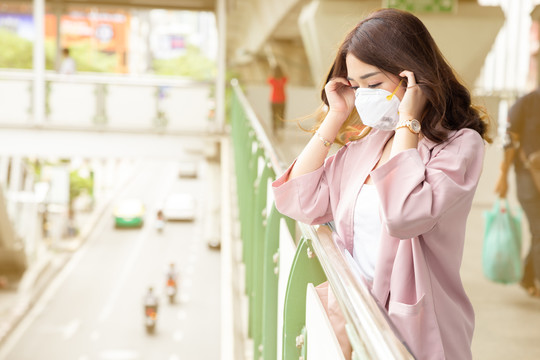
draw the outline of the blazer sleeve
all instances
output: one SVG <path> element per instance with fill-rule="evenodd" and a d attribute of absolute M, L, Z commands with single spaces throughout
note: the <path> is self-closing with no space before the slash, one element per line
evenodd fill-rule
<path fill-rule="evenodd" d="M 275 180 L 272 184 L 275 200 L 275 205 L 279 212 L 298 221 L 312 225 L 325 223 L 333 220 L 330 197 L 330 184 L 331 173 L 334 169 L 334 163 L 335 155 L 326 159 L 325 163 L 317 170 L 289 180 L 290 173 L 296 161 L 287 169 L 285 173 Z"/>
<path fill-rule="evenodd" d="M 452 139 L 425 164 L 423 162 L 417 149 L 410 149 L 399 153 L 382 166 L 371 172 L 371 176 L 376 186 L 381 202 L 382 213 L 384 222 L 390 235 L 402 239 L 412 238 L 428 232 L 435 226 L 442 215 L 456 204 L 473 196 L 476 189 L 482 168 L 484 148 L 483 138 L 474 130 L 467 129 L 460 132 Z"/>

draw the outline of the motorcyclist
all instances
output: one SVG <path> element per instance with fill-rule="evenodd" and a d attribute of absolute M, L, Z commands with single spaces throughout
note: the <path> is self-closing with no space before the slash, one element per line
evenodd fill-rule
<path fill-rule="evenodd" d="M 157 219 L 163 221 L 164 219 L 163 211 L 161 209 L 157 211 Z"/>
<path fill-rule="evenodd" d="M 173 284 L 176 289 L 177 286 L 177 280 L 178 274 L 176 270 L 175 265 L 174 263 L 170 263 L 169 268 L 167 272 L 167 285 Z"/>
<path fill-rule="evenodd" d="M 157 213 L 156 226 L 159 231 L 163 230 L 164 224 L 165 223 L 164 219 L 164 215 L 162 210 L 161 209 L 157 211 Z"/>
<path fill-rule="evenodd" d="M 147 292 L 144 297 L 144 302 L 143 300 L 145 313 L 146 314 L 148 310 L 152 309 L 153 310 L 157 313 L 159 303 L 159 299 L 158 298 L 153 291 L 153 287 L 149 287 Z"/>

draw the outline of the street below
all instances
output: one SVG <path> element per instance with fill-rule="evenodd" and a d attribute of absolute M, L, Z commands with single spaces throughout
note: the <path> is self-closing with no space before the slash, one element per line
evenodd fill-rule
<path fill-rule="evenodd" d="M 203 162 L 198 162 L 199 174 L 197 178 L 179 178 L 178 163 L 173 161 L 154 161 L 146 160 L 141 163 L 134 176 L 114 198 L 84 244 L 77 250 L 0 350 L 0 359 L 34 360 L 39 359 L 63 360 L 178 359 L 218 359 L 220 352 L 220 274 L 220 253 L 209 248 L 205 238 L 205 226 L 211 226 L 212 220 L 206 219 L 209 197 L 218 195 L 208 191 L 209 175 Z M 196 199 L 196 216 L 194 221 L 167 222 L 161 233 L 155 228 L 156 213 L 170 194 L 179 192 L 192 193 Z M 140 228 L 115 228 L 113 215 L 114 203 L 127 198 L 139 198 L 145 205 L 144 225 Z M 144 326 L 143 298 L 150 285 L 159 298 L 156 332 L 152 335 L 147 333 Z M 166 273 L 171 263 L 175 264 L 178 274 L 178 292 L 175 303 L 170 304 L 165 293 Z"/>

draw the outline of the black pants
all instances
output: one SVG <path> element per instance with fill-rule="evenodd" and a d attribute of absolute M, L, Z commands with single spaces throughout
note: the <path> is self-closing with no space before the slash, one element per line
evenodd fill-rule
<path fill-rule="evenodd" d="M 531 235 L 531 245 L 527 256 L 525 260 L 525 265 L 522 283 L 525 285 L 530 286 L 534 284 L 534 279 L 540 281 L 540 193 L 536 187 L 532 176 L 528 170 L 518 168 L 516 171 L 516 181 L 518 198 L 527 218 Z"/>
<path fill-rule="evenodd" d="M 279 129 L 283 129 L 284 125 L 285 105 L 285 103 L 271 103 L 272 115 L 272 121 L 273 131 L 276 132 L 278 128 Z"/>

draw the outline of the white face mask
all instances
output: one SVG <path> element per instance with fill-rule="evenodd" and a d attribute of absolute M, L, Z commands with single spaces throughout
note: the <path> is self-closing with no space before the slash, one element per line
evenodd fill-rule
<path fill-rule="evenodd" d="M 398 109 L 401 102 L 395 94 L 401 84 L 401 80 L 393 93 L 387 91 L 382 89 L 358 88 L 355 92 L 355 106 L 360 117 L 364 125 L 385 131 L 389 131 L 394 130 L 399 120 Z"/>

